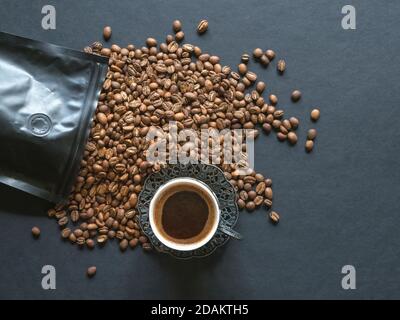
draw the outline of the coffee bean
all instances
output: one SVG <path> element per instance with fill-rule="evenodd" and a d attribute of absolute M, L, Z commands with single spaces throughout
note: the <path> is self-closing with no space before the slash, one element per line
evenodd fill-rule
<path fill-rule="evenodd" d="M 176 33 L 180 31 L 181 31 L 182 27 L 182 23 L 178 20 L 174 20 L 172 25 L 173 29 L 174 32 Z"/>
<path fill-rule="evenodd" d="M 206 32 L 208 28 L 208 21 L 203 19 L 203 20 L 200 21 L 197 27 L 197 32 L 200 34 L 202 34 Z"/>
<path fill-rule="evenodd" d="M 249 54 L 245 53 L 243 55 L 242 53 L 241 59 L 242 63 L 247 64 L 249 62 L 250 58 Z"/>
<path fill-rule="evenodd" d="M 272 200 L 268 199 L 264 199 L 264 204 L 268 209 L 272 207 Z"/>
<path fill-rule="evenodd" d="M 134 238 L 129 241 L 129 245 L 132 249 L 136 247 L 137 246 L 139 241 L 138 240 L 137 238 Z"/>
<path fill-rule="evenodd" d="M 277 69 L 281 75 L 282 74 L 283 74 L 286 68 L 286 62 L 282 59 L 278 61 L 277 65 Z"/>
<path fill-rule="evenodd" d="M 238 70 L 241 75 L 245 75 L 247 71 L 247 68 L 246 64 L 242 63 L 238 65 Z"/>
<path fill-rule="evenodd" d="M 153 47 L 157 46 L 157 40 L 153 38 L 147 38 L 146 43 L 147 46 L 149 47 Z"/>
<path fill-rule="evenodd" d="M 258 81 L 260 82 L 257 82 L 256 87 L 256 91 L 257 89 L 258 93 L 262 94 L 266 87 L 266 84 L 262 81 Z"/>
<path fill-rule="evenodd" d="M 95 246 L 95 242 L 91 239 L 87 239 L 86 241 L 86 245 L 88 248 L 89 249 L 93 249 Z"/>
<path fill-rule="evenodd" d="M 254 200 L 256 198 L 257 194 L 254 190 L 250 190 L 248 193 L 248 197 L 250 200 Z"/>
<path fill-rule="evenodd" d="M 293 132 L 289 132 L 287 136 L 287 138 L 290 144 L 294 145 L 295 144 L 296 144 L 298 139 L 296 134 Z"/>
<path fill-rule="evenodd" d="M 270 200 L 274 199 L 273 198 L 273 192 L 271 187 L 267 187 L 265 190 L 264 194 L 265 198 L 269 199 Z"/>
<path fill-rule="evenodd" d="M 275 52 L 273 50 L 269 49 L 265 51 L 265 55 L 267 56 L 270 61 L 272 61 L 275 57 Z"/>
<path fill-rule="evenodd" d="M 266 186 L 265 182 L 259 182 L 257 186 L 256 187 L 256 192 L 259 196 L 260 195 L 264 194 L 266 187 Z"/>
<path fill-rule="evenodd" d="M 266 123 L 264 123 L 263 126 L 262 126 L 265 133 L 268 134 L 270 133 L 272 128 L 270 124 Z"/>
<path fill-rule="evenodd" d="M 119 245 L 121 251 L 125 251 L 128 247 L 129 243 L 127 239 L 123 239 L 123 241 L 122 239 Z"/>
<path fill-rule="evenodd" d="M 71 229 L 70 228 L 66 228 L 62 230 L 61 233 L 62 238 L 66 239 L 69 238 L 69 237 L 71 233 Z"/>
<path fill-rule="evenodd" d="M 262 54 L 263 56 L 263 50 L 261 48 L 257 48 L 253 50 L 253 57 L 257 59 L 261 58 Z"/>
<path fill-rule="evenodd" d="M 282 142 L 286 140 L 287 139 L 287 135 L 281 132 L 278 132 L 277 135 L 278 140 Z"/>
<path fill-rule="evenodd" d="M 41 233 L 40 229 L 37 227 L 33 227 L 31 231 L 32 231 L 32 234 L 34 238 L 39 238 Z"/>
<path fill-rule="evenodd" d="M 311 152 L 312 151 L 314 146 L 314 142 L 311 140 L 307 140 L 305 146 L 305 148 L 307 152 Z"/>
<path fill-rule="evenodd" d="M 300 100 L 301 96 L 301 92 L 298 90 L 294 90 L 291 95 L 291 98 L 293 102 L 296 102 Z"/>
<path fill-rule="evenodd" d="M 90 279 L 91 278 L 96 274 L 97 270 L 98 269 L 94 266 L 92 266 L 88 268 L 87 271 L 87 275 Z"/>
<path fill-rule="evenodd" d="M 105 28 L 104 26 L 103 32 L 103 36 L 106 41 L 107 41 L 111 38 L 112 30 L 110 26 L 106 26 Z"/>
<path fill-rule="evenodd" d="M 276 224 L 279 222 L 280 218 L 279 214 L 274 211 L 271 211 L 269 214 L 269 216 L 272 222 Z"/>
<path fill-rule="evenodd" d="M 293 117 L 292 116 L 289 120 L 290 123 L 293 129 L 297 129 L 299 124 L 299 120 L 297 118 Z"/>
<path fill-rule="evenodd" d="M 178 42 L 182 41 L 184 39 L 184 35 L 185 36 L 183 31 L 178 31 L 180 32 L 177 32 L 175 36 L 175 40 Z"/>
<path fill-rule="evenodd" d="M 320 115 L 320 111 L 317 109 L 313 109 L 311 112 L 310 117 L 311 115 L 311 120 L 315 122 L 316 121 L 319 119 Z"/>
<path fill-rule="evenodd" d="M 258 195 L 254 200 L 254 204 L 257 206 L 259 206 L 263 204 L 264 198 L 262 196 Z"/>
<path fill-rule="evenodd" d="M 278 99 L 276 95 L 272 94 L 270 95 L 269 96 L 269 100 L 272 105 L 276 105 L 278 103 Z"/>
<path fill-rule="evenodd" d="M 270 62 L 270 61 L 266 55 L 262 55 L 260 58 L 260 63 L 264 66 L 268 66 Z"/>
<path fill-rule="evenodd" d="M 266 185 L 266 187 L 271 187 L 272 185 L 272 179 L 268 178 L 269 179 L 265 179 L 264 181 Z"/>
<path fill-rule="evenodd" d="M 317 134 L 317 133 L 316 129 L 309 129 L 307 135 L 307 139 L 310 140 L 314 140 L 316 138 Z"/>
<path fill-rule="evenodd" d="M 257 80 L 257 75 L 253 72 L 248 71 L 245 75 L 245 76 L 249 81 L 253 83 L 254 82 Z"/>
<path fill-rule="evenodd" d="M 254 202 L 252 201 L 250 201 L 246 203 L 246 209 L 249 211 L 253 211 L 255 208 L 256 207 Z"/>
<path fill-rule="evenodd" d="M 238 198 L 237 203 L 239 209 L 244 209 L 246 205 L 245 201 L 241 199 L 239 199 Z"/>

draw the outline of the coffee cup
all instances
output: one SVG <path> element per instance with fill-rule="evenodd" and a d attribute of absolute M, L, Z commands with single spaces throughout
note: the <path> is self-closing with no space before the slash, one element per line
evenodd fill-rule
<path fill-rule="evenodd" d="M 210 241 L 218 230 L 236 239 L 242 239 L 241 235 L 228 226 L 226 224 L 221 215 L 218 199 L 212 190 L 206 184 L 199 180 L 187 177 L 182 177 L 173 179 L 159 187 L 150 203 L 149 212 L 149 217 L 150 227 L 159 241 L 169 248 L 180 251 L 188 251 L 195 250 L 203 246 Z"/>

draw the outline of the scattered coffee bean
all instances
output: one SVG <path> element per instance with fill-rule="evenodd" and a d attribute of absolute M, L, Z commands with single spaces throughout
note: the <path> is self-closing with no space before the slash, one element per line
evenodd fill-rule
<path fill-rule="evenodd" d="M 197 32 L 200 34 L 202 34 L 206 32 L 208 28 L 208 21 L 206 20 L 201 20 L 198 25 L 197 28 Z"/>
<path fill-rule="evenodd" d="M 149 47 L 153 47 L 157 46 L 157 42 L 156 39 L 152 38 L 147 38 L 146 43 L 147 46 Z"/>
<path fill-rule="evenodd" d="M 277 69 L 279 72 L 279 73 L 283 74 L 286 68 L 286 62 L 282 59 L 278 61 L 277 65 Z"/>
<path fill-rule="evenodd" d="M 87 276 L 90 278 L 94 277 L 97 271 L 97 268 L 94 266 L 92 266 L 88 268 L 87 271 Z"/>
<path fill-rule="evenodd" d="M 317 133 L 316 129 L 309 129 L 307 135 L 307 139 L 310 140 L 314 140 L 316 138 L 317 134 Z"/>
<path fill-rule="evenodd" d="M 247 71 L 247 68 L 246 64 L 242 63 L 238 65 L 238 70 L 241 75 L 245 75 Z"/>
<path fill-rule="evenodd" d="M 263 126 L 262 126 L 265 133 L 268 134 L 271 132 L 272 128 L 270 124 L 266 123 L 264 123 Z"/>
<path fill-rule="evenodd" d="M 311 115 L 311 120 L 315 122 L 316 121 L 318 120 L 320 116 L 320 112 L 319 109 L 313 109 L 311 112 L 310 117 Z"/>
<path fill-rule="evenodd" d="M 266 87 L 266 84 L 262 81 L 258 81 L 256 85 L 256 89 L 259 94 L 262 94 Z"/>
<path fill-rule="evenodd" d="M 311 140 L 307 140 L 305 144 L 305 148 L 307 152 L 311 152 L 312 151 L 314 146 L 314 142 Z"/>
<path fill-rule="evenodd" d="M 32 231 L 32 234 L 34 238 L 39 238 L 41 233 L 40 229 L 39 228 L 35 226 L 36 227 L 33 227 L 31 231 Z"/>
<path fill-rule="evenodd" d="M 174 20 L 172 25 L 173 29 L 174 32 L 176 33 L 180 31 L 181 31 L 182 27 L 182 23 L 178 20 Z"/>
<path fill-rule="evenodd" d="M 249 62 L 250 58 L 249 54 L 245 53 L 243 55 L 242 53 L 241 59 L 242 63 L 247 64 Z"/>
<path fill-rule="evenodd" d="M 297 118 L 293 117 L 292 116 L 289 120 L 290 123 L 293 129 L 295 130 L 297 129 L 299 124 L 299 120 Z"/>
<path fill-rule="evenodd" d="M 180 32 L 177 32 L 175 36 L 175 40 L 178 42 L 182 41 L 184 39 L 184 35 L 185 36 L 183 31 L 178 31 Z"/>
<path fill-rule="evenodd" d="M 296 134 L 293 132 L 289 132 L 287 135 L 287 136 L 289 143 L 293 145 L 296 144 L 298 139 Z"/>
<path fill-rule="evenodd" d="M 272 94 L 270 95 L 269 96 L 269 100 L 272 105 L 276 105 L 278 103 L 278 99 L 276 95 Z"/>
<path fill-rule="evenodd" d="M 254 207 L 256 207 L 254 202 L 252 201 L 250 201 L 246 203 L 246 209 L 251 212 L 252 211 L 256 208 Z"/>
<path fill-rule="evenodd" d="M 279 222 L 280 218 L 280 217 L 278 213 L 274 211 L 271 211 L 269 214 L 269 216 L 272 222 L 276 224 Z"/>
<path fill-rule="evenodd" d="M 270 61 L 272 61 L 275 57 L 275 52 L 273 50 L 269 49 L 265 51 L 265 54 Z"/>
<path fill-rule="evenodd" d="M 266 66 L 268 66 L 270 62 L 270 61 L 267 56 L 263 54 L 260 58 L 260 61 L 261 65 Z"/>
<path fill-rule="evenodd" d="M 112 30 L 110 26 L 105 26 L 103 30 L 103 36 L 106 41 L 107 41 L 111 38 Z"/>
<path fill-rule="evenodd" d="M 127 239 L 122 239 L 119 245 L 121 251 L 125 251 L 128 247 L 129 243 Z"/>
<path fill-rule="evenodd" d="M 257 59 L 260 59 L 261 58 L 263 54 L 263 50 L 261 48 L 258 48 L 254 49 L 253 53 L 253 57 Z"/>
<path fill-rule="evenodd" d="M 298 90 L 294 90 L 291 95 L 291 98 L 293 102 L 296 102 L 300 100 L 301 96 L 301 92 Z"/>

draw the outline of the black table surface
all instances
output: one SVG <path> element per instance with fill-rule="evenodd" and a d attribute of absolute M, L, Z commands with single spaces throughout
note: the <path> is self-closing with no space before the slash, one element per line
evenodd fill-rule
<path fill-rule="evenodd" d="M 223 64 L 235 66 L 243 52 L 251 52 L 255 47 L 272 48 L 287 61 L 287 71 L 283 77 L 276 76 L 275 65 L 265 70 L 251 61 L 250 66 L 268 85 L 267 93 L 276 92 L 286 113 L 300 118 L 299 143 L 294 147 L 279 143 L 274 136 L 262 136 L 256 142 L 256 169 L 274 180 L 274 207 L 281 215 L 281 222 L 276 227 L 269 223 L 265 209 L 241 214 L 237 228 L 245 237 L 242 241 L 231 241 L 207 258 L 182 261 L 157 253 L 146 254 L 139 248 L 122 254 L 115 242 L 94 251 L 81 250 L 61 240 L 56 222 L 48 219 L 45 213 L 48 203 L 4 186 L 0 186 L 0 298 L 59 299 L 67 298 L 84 299 L 223 299 L 310 298 L 315 299 L 400 298 L 399 230 L 400 226 L 400 182 L 399 157 L 400 151 L 398 121 L 400 117 L 399 62 L 400 36 L 400 1 L 350 1 L 356 9 L 357 30 L 344 30 L 341 25 L 343 1 L 296 0 L 196 1 L 157 0 L 135 1 L 54 0 L 50 3 L 56 7 L 56 30 L 44 30 L 41 26 L 41 8 L 50 1 L 0 0 L 0 30 L 77 49 L 101 38 L 103 25 L 112 25 L 112 42 L 122 45 L 130 43 L 141 46 L 149 35 L 162 41 L 171 30 L 172 21 L 179 18 L 183 23 L 186 41 L 199 45 L 206 51 L 220 56 Z M 341 285 L 343 265 L 353 265 L 356 269 L 356 290 L 343 290 Z M 45 264 L 56 267 L 56 290 L 43 290 L 41 269 Z M 312 126 L 319 130 L 314 152 L 310 154 L 303 152 L 306 130 Z M 209 31 L 200 38 L 194 30 L 201 18 L 209 20 Z M 321 109 L 321 119 L 314 126 L 309 119 L 309 112 L 314 106 Z M 296 88 L 300 88 L 304 95 L 298 104 L 290 102 L 290 92 Z M 85 277 L 86 267 L 96 265 L 98 269 L 96 277 L 90 280 Z M 33 240 L 30 230 L 35 224 L 42 229 L 40 240 Z"/>

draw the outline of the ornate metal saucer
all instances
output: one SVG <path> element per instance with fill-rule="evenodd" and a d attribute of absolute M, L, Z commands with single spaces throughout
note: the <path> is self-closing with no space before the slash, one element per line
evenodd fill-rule
<path fill-rule="evenodd" d="M 180 259 L 188 259 L 194 257 L 202 257 L 207 256 L 216 250 L 215 249 L 223 245 L 229 240 L 230 236 L 218 229 L 213 238 L 206 244 L 198 249 L 190 251 L 178 251 L 170 248 L 161 243 L 154 234 L 150 226 L 149 219 L 149 210 L 150 202 L 159 187 L 170 180 L 179 177 L 189 177 L 197 179 L 208 185 L 217 197 L 219 203 L 221 214 L 221 219 L 223 219 L 227 227 L 232 228 L 235 226 L 239 215 L 236 200 L 236 193 L 233 187 L 225 177 L 223 171 L 214 165 L 202 164 L 174 164 L 160 170 L 159 172 L 151 174 L 146 180 L 138 199 L 139 223 L 143 231 L 157 251 L 169 254 Z"/>

